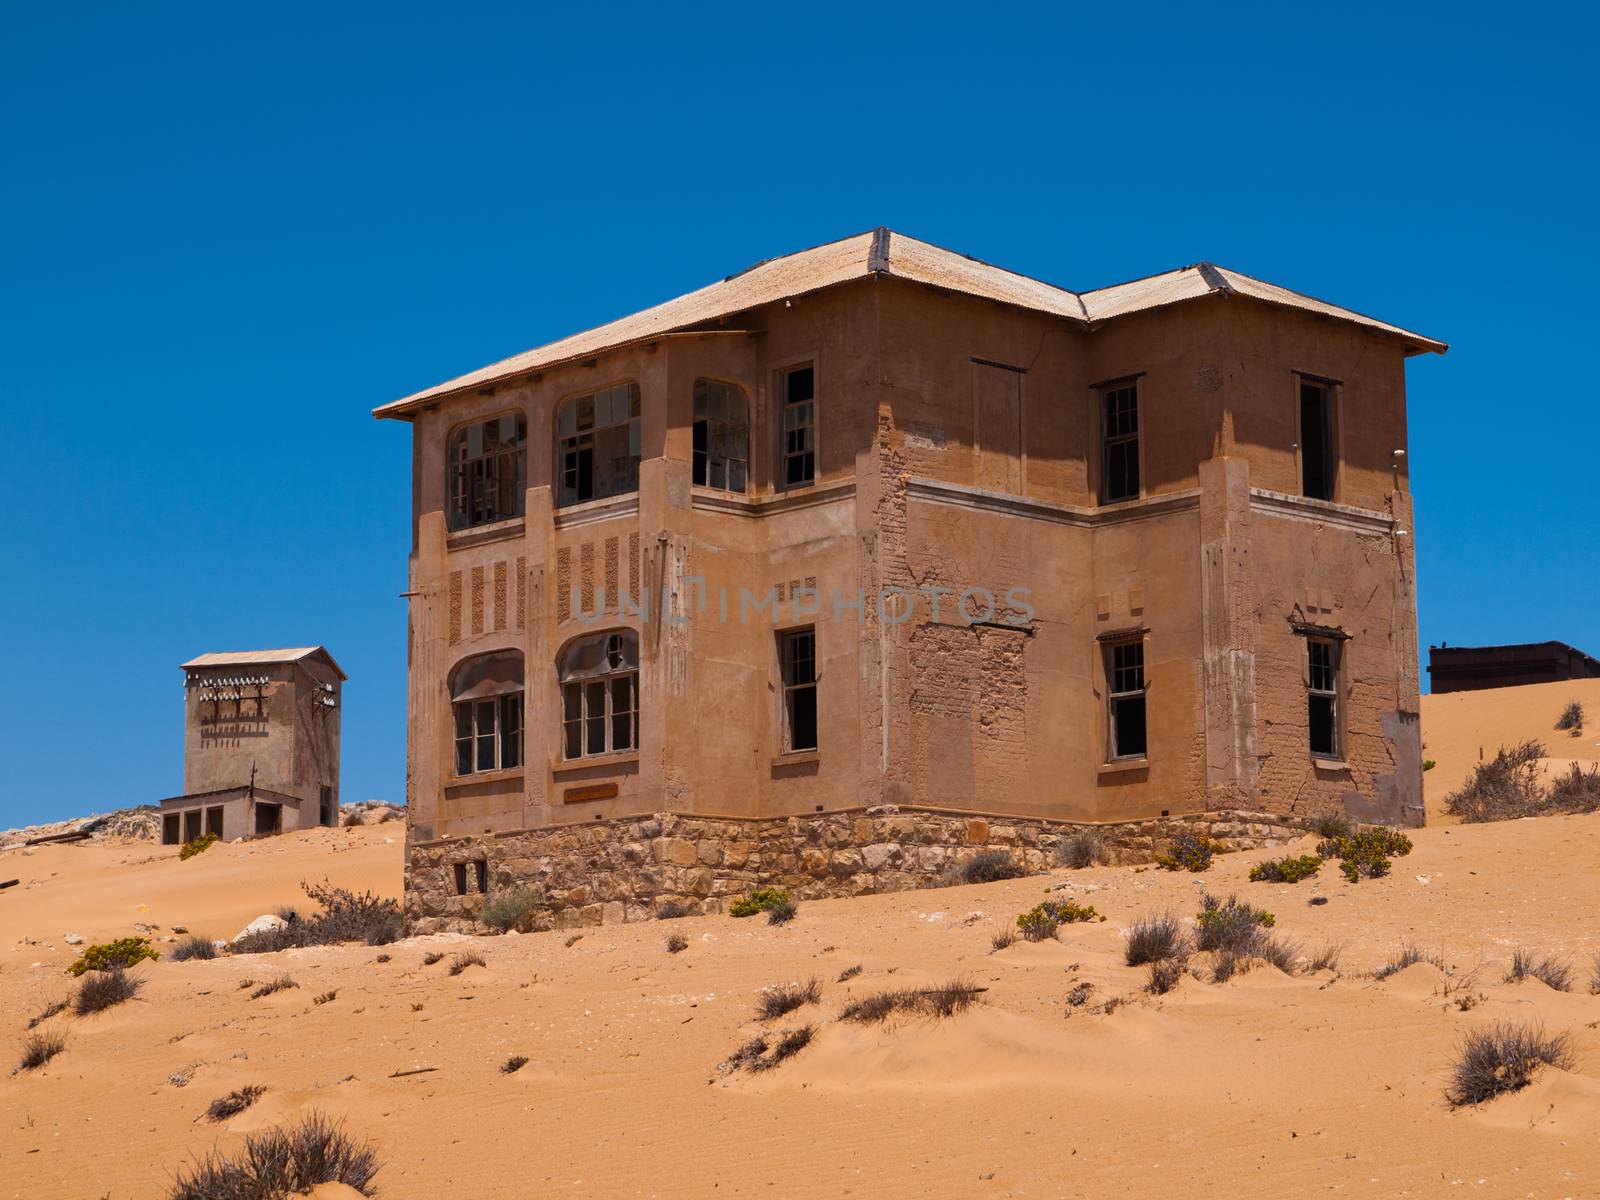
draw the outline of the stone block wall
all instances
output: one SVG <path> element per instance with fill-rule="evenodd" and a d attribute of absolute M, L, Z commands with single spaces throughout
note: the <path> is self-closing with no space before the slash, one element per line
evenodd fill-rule
<path fill-rule="evenodd" d="M 405 897 L 407 915 L 416 931 L 473 930 L 487 898 L 515 886 L 537 886 L 548 899 L 556 927 L 588 926 L 651 919 L 669 904 L 710 913 L 759 885 L 780 885 L 801 900 L 915 889 L 935 883 L 948 869 L 986 850 L 1009 852 L 1032 873 L 1054 866 L 1059 846 L 1082 831 L 1095 833 L 1113 863 L 1149 862 L 1180 831 L 1206 834 L 1230 850 L 1274 846 L 1305 834 L 1301 820 L 1280 814 L 1230 811 L 1103 825 L 974 815 L 934 809 L 882 806 L 859 810 L 780 818 L 744 819 L 666 813 L 409 845 Z M 486 865 L 488 895 L 476 891 L 479 861 Z M 466 864 L 467 894 L 457 894 L 457 864 Z"/>

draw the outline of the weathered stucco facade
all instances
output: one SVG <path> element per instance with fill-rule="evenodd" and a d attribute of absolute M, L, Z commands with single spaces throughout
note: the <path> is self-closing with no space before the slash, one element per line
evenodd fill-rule
<path fill-rule="evenodd" d="M 453 918 L 472 908 L 470 858 L 493 886 L 538 879 L 571 910 L 638 916 L 662 895 L 709 899 L 767 876 L 835 892 L 922 882 L 1002 828 L 1043 854 L 1067 822 L 1097 824 L 1126 855 L 1148 849 L 1154 821 L 1215 823 L 1262 842 L 1325 810 L 1398 825 L 1422 821 L 1414 571 L 1406 458 L 1405 359 L 1442 344 L 1206 265 L 1080 297 L 882 230 L 770 263 L 654 309 L 379 409 L 414 425 L 414 543 L 409 594 L 408 900 L 417 918 Z M 630 388 L 637 414 L 637 486 L 585 500 L 584 473 L 612 460 L 563 433 Z M 704 485 L 706 388 L 730 385 L 749 404 L 744 489 Z M 467 512 L 461 499 L 467 433 L 506 418 L 527 434 L 497 461 L 499 495 L 514 460 L 516 501 Z M 882 805 L 927 833 L 899 839 L 856 824 Z M 606 666 L 573 670 L 575 640 L 611 630 Z M 798 465 L 785 429 L 806 419 L 800 389 L 810 392 L 812 460 Z M 655 829 L 708 821 L 688 863 Z M 851 855 L 888 844 L 929 849 L 904 856 L 857 870 Z M 791 663 L 794 630 L 815 641 L 815 671 Z M 754 839 L 769 857 L 727 868 L 728 848 Z M 1132 647 L 1142 675 L 1113 674 L 1114 647 Z M 814 679 L 815 735 L 794 684 Z"/>

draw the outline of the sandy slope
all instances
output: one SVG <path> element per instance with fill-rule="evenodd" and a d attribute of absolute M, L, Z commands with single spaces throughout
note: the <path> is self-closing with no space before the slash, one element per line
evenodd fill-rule
<path fill-rule="evenodd" d="M 1450 822 L 1441 809 L 1446 795 L 1460 786 L 1480 757 L 1492 757 L 1498 748 L 1532 738 L 1542 742 L 1550 754 L 1550 765 L 1560 769 L 1573 760 L 1588 763 L 1600 760 L 1600 678 L 1422 697 L 1423 756 L 1438 763 L 1424 775 L 1425 797 L 1429 824 Z M 1588 717 L 1581 738 L 1552 728 L 1569 701 L 1581 701 Z"/>
<path fill-rule="evenodd" d="M 1422 830 L 1391 878 L 1349 886 L 1330 869 L 1300 886 L 1245 883 L 1255 853 L 1224 857 L 1204 878 L 1105 867 L 981 886 L 806 904 L 788 928 L 717 916 L 563 933 L 487 939 L 422 938 L 379 950 L 349 947 L 136 968 L 147 984 L 139 1000 L 97 1016 L 52 1018 L 69 1039 L 66 1053 L 36 1073 L 0 1078 L 0 1197 L 155 1197 L 186 1157 L 316 1107 L 381 1147 L 383 1195 L 670 1197 L 742 1196 L 1139 1197 L 1300 1195 L 1550 1197 L 1600 1195 L 1600 998 L 1587 994 L 1589 956 L 1600 949 L 1600 816 Z M 0 898 L 0 1031 L 13 1054 L 27 1018 L 67 987 L 62 929 L 111 933 L 131 918 L 229 933 L 270 901 L 292 901 L 300 875 L 393 881 L 400 856 L 382 826 L 217 849 L 190 863 L 137 863 L 101 847 L 63 847 L 0 860 L 48 877 L 46 885 Z M 1222 986 L 1190 980 L 1158 1002 L 1138 994 L 1146 972 L 1120 964 L 1121 933 L 1134 915 L 1166 907 L 1191 915 L 1201 886 L 1248 891 L 1294 939 L 1346 942 L 1342 976 L 1289 977 L 1264 967 Z M 1579 1066 L 1477 1111 L 1450 1111 L 1440 1093 L 1453 1045 L 1463 1030 L 1502 1017 L 1536 1017 L 1576 1038 Z M 818 1023 L 816 1041 L 783 1067 L 758 1077 L 717 1078 L 714 1065 L 759 1028 L 750 1010 L 760 988 L 817 974 L 824 999 L 776 1024 Z M 962 974 L 988 988 L 981 1006 L 952 1020 L 863 1029 L 833 1019 L 848 996 Z M 1110 920 L 1066 929 L 1061 941 L 990 953 L 990 934 L 1061 882 Z M 1361 976 L 1409 938 L 1442 952 L 1488 999 L 1463 1013 L 1441 996 L 1444 977 L 1424 964 L 1380 984 Z M 1503 961 L 1518 942 L 1571 955 L 1582 968 L 1578 991 L 1502 982 Z M 221 1128 L 195 1120 L 213 1098 L 249 1082 L 271 1089 L 257 1105 Z M 1133 1002 L 1108 1015 L 1064 1005 L 1077 980 Z M 489 963 L 452 977 L 425 952 L 477 947 Z M 254 1001 L 239 983 L 284 973 L 300 986 Z M 670 956 L 662 939 L 678 929 L 690 948 Z M 531 1060 L 513 1076 L 497 1070 L 511 1053 Z M 842 985 L 836 975 L 856 963 L 863 974 Z"/>

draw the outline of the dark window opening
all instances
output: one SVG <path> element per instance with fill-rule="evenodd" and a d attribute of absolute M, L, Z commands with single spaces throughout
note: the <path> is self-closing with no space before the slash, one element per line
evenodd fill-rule
<path fill-rule="evenodd" d="M 467 891 L 467 863 L 458 861 L 453 868 L 456 895 L 465 895 Z"/>
<path fill-rule="evenodd" d="M 1332 390 L 1328 385 L 1301 380 L 1300 389 L 1300 446 L 1303 492 L 1304 496 L 1325 500 L 1333 500 L 1336 464 L 1333 457 Z"/>
<path fill-rule="evenodd" d="M 515 413 L 461 429 L 452 436 L 448 455 L 451 473 L 450 528 L 461 529 L 524 515 L 526 478 L 525 469 L 526 419 Z"/>
<path fill-rule="evenodd" d="M 213 834 L 220 840 L 223 836 L 223 823 L 224 809 L 220 805 L 205 809 L 205 825 L 207 834 Z"/>
<path fill-rule="evenodd" d="M 257 836 L 275 835 L 281 831 L 281 805 L 273 803 L 258 802 L 254 805 L 254 831 Z"/>
<path fill-rule="evenodd" d="M 1114 760 L 1145 757 L 1147 751 L 1145 674 L 1143 641 L 1113 642 L 1106 647 L 1106 668 L 1108 680 L 1110 757 Z"/>
<path fill-rule="evenodd" d="M 1341 646 L 1336 640 L 1313 638 L 1307 641 L 1308 663 L 1308 717 L 1310 752 L 1315 757 L 1339 758 L 1338 681 Z"/>
<path fill-rule="evenodd" d="M 332 826 L 335 822 L 333 795 L 333 789 L 327 785 L 320 785 L 320 823 L 324 826 Z"/>
<path fill-rule="evenodd" d="M 738 493 L 745 493 L 748 477 L 748 404 L 744 391 L 737 386 L 713 380 L 696 380 L 694 391 L 693 457 L 693 484 Z"/>
<path fill-rule="evenodd" d="M 630 629 L 577 637 L 563 648 L 556 664 L 561 691 L 563 757 L 571 760 L 639 749 L 638 635 Z"/>
<path fill-rule="evenodd" d="M 486 859 L 477 859 L 473 864 L 477 891 L 481 894 L 488 894 L 488 875 Z"/>
<path fill-rule="evenodd" d="M 814 628 L 778 633 L 784 704 L 783 750 L 787 753 L 818 749 L 818 727 L 816 641 Z"/>
<path fill-rule="evenodd" d="M 183 839 L 185 843 L 194 841 L 203 835 L 202 823 L 203 815 L 201 810 L 196 809 L 183 813 L 183 822 L 184 828 Z"/>
<path fill-rule="evenodd" d="M 176 813 L 163 813 L 162 838 L 163 844 L 170 845 L 180 844 L 181 838 L 181 825 L 180 814 Z"/>
<path fill-rule="evenodd" d="M 589 395 L 571 398 L 562 405 L 557 417 L 557 507 L 637 492 L 641 451 L 640 416 L 640 392 L 636 383 L 621 383 Z"/>
<path fill-rule="evenodd" d="M 782 460 L 780 477 L 783 487 L 803 486 L 813 482 L 815 475 L 815 419 L 814 366 L 807 365 L 784 372 L 780 378 L 782 403 Z"/>
<path fill-rule="evenodd" d="M 1102 394 L 1103 464 L 1101 495 L 1102 504 L 1137 498 L 1141 495 L 1139 452 L 1139 413 L 1137 384 L 1130 383 L 1105 390 Z"/>

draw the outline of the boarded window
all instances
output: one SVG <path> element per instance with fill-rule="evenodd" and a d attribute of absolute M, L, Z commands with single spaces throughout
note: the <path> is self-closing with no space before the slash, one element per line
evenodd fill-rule
<path fill-rule="evenodd" d="M 460 529 L 524 515 L 526 477 L 525 468 L 526 420 L 521 414 L 511 414 L 463 428 L 450 437 L 448 456 L 450 465 L 450 528 Z"/>
<path fill-rule="evenodd" d="M 634 750 L 639 748 L 638 634 L 631 630 L 620 630 L 578 637 L 563 647 L 556 663 L 561 692 L 563 757 L 570 760 Z"/>
<path fill-rule="evenodd" d="M 1018 370 L 988 363 L 974 363 L 974 370 L 977 465 L 977 486 L 983 489 L 1015 494 L 1021 492 L 1021 406 L 1023 373 Z"/>
<path fill-rule="evenodd" d="M 557 414 L 557 507 L 637 492 L 641 447 L 639 387 L 627 381 L 592 394 L 568 399 Z"/>
<path fill-rule="evenodd" d="M 807 365 L 785 371 L 780 377 L 780 389 L 782 404 L 782 433 L 780 481 L 784 488 L 811 484 L 815 477 L 815 453 L 816 447 L 814 366 Z"/>
<path fill-rule="evenodd" d="M 1147 748 L 1146 727 L 1146 699 L 1144 665 L 1144 646 L 1141 639 L 1109 643 L 1104 649 L 1109 701 L 1108 724 L 1110 757 L 1114 760 L 1145 757 Z"/>
<path fill-rule="evenodd" d="M 694 387 L 693 484 L 738 493 L 745 493 L 748 479 L 749 414 L 747 398 L 743 390 L 735 385 L 701 378 Z"/>
<path fill-rule="evenodd" d="M 1101 397 L 1103 454 L 1102 462 L 1101 501 L 1107 503 L 1139 498 L 1141 491 L 1138 385 L 1135 381 L 1102 388 Z"/>
<path fill-rule="evenodd" d="M 786 753 L 818 749 L 818 724 L 816 638 L 814 627 L 780 632 L 777 636 L 783 687 L 784 723 L 782 748 Z"/>
<path fill-rule="evenodd" d="M 1337 639 L 1307 638 L 1308 672 L 1308 720 L 1310 751 L 1314 757 L 1338 758 L 1340 754 L 1338 686 L 1342 645 Z"/>
<path fill-rule="evenodd" d="M 1303 494 L 1308 497 L 1326 500 L 1333 500 L 1336 470 L 1333 430 L 1333 388 L 1325 383 L 1303 379 L 1300 383 L 1300 448 Z"/>
<path fill-rule="evenodd" d="M 452 672 L 451 685 L 456 775 L 462 775 L 515 768 L 521 765 L 524 678 L 522 655 L 516 651 L 507 651 L 466 660 Z"/>

